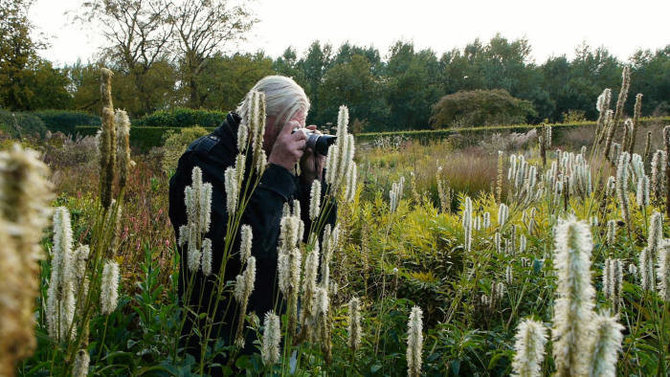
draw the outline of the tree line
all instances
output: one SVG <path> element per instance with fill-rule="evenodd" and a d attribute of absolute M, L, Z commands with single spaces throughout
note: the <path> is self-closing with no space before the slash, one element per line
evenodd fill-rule
<path fill-rule="evenodd" d="M 97 61 L 56 68 L 35 53 L 39 47 L 25 35 L 0 39 L 0 106 L 13 110 L 32 110 L 48 108 L 73 109 L 95 112 L 99 110 L 99 67 L 106 66 L 114 70 L 115 106 L 126 109 L 133 117 L 139 117 L 157 110 L 180 107 L 233 110 L 244 95 L 259 78 L 269 74 L 280 74 L 293 77 L 305 90 L 312 103 L 308 122 L 322 124 L 335 120 L 339 105 L 348 104 L 355 131 L 373 131 L 429 128 L 434 105 L 444 96 L 462 91 L 487 90 L 503 90 L 518 99 L 527 101 L 533 108 L 527 114 L 527 123 L 596 118 L 595 100 L 604 88 L 619 89 L 623 65 L 630 65 L 632 74 L 631 94 L 644 93 L 642 115 L 662 115 L 670 112 L 670 45 L 656 50 L 638 50 L 626 61 L 619 60 L 602 47 L 594 48 L 584 43 L 576 48 L 574 59 L 563 56 L 551 57 L 541 64 L 535 63 L 531 55 L 532 49 L 527 39 L 509 40 L 499 34 L 487 41 L 476 39 L 461 49 L 455 48 L 439 56 L 431 49 L 417 49 L 412 42 L 398 41 L 386 51 L 345 43 L 337 47 L 316 41 L 305 51 L 299 52 L 291 46 L 275 59 L 260 51 L 256 53 L 237 53 L 230 50 L 230 42 L 239 41 L 256 21 L 250 11 L 242 5 L 233 8 L 224 0 L 184 0 L 175 4 L 162 0 L 98 0 L 88 2 L 78 15 L 78 23 L 101 19 L 106 26 L 101 30 L 109 42 Z M 11 59 L 17 50 L 10 47 L 27 40 L 28 48 L 18 50 L 29 52 L 23 60 Z"/>

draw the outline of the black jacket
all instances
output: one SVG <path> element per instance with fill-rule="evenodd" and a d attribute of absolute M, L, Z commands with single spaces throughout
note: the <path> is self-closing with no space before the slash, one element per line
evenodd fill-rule
<path fill-rule="evenodd" d="M 254 311 L 261 320 L 267 311 L 274 309 L 276 288 L 279 228 L 284 203 L 297 199 L 301 202 L 301 212 L 306 230 L 311 229 L 308 214 L 310 187 L 300 183 L 300 179 L 281 166 L 269 164 L 266 169 L 244 212 L 241 223 L 250 225 L 253 231 L 252 254 L 256 259 L 257 268 L 255 286 L 249 301 L 248 312 Z M 177 170 L 170 180 L 169 205 L 169 214 L 177 239 L 180 226 L 187 223 L 184 189 L 191 184 L 191 171 L 196 166 L 201 168 L 204 182 L 212 183 L 211 230 L 204 236 L 212 240 L 212 274 L 218 274 L 221 263 L 228 216 L 226 209 L 226 201 L 224 173 L 227 167 L 234 165 L 238 151 L 236 145 L 239 116 L 229 112 L 225 121 L 209 135 L 200 138 L 193 142 L 179 160 Z M 229 344 L 236 324 L 238 308 L 236 304 L 228 306 L 226 302 L 221 302 L 216 319 L 224 324 L 216 330 Z M 202 291 L 202 305 L 196 311 L 207 311 L 207 302 L 215 283 L 213 278 L 206 279 L 200 270 L 193 280 L 193 293 L 190 302 L 192 308 L 197 306 Z M 187 266 L 186 247 L 178 247 L 181 259 L 179 286 L 180 299 L 192 278 Z M 237 254 L 228 259 L 224 277 L 225 281 L 233 281 L 243 268 Z M 238 233 L 232 252 L 238 253 L 240 237 Z M 336 211 L 335 207 L 326 223 L 334 224 Z M 247 158 L 247 173 L 251 168 L 251 158 Z M 190 326 L 186 326 L 185 333 L 191 332 Z M 322 182 L 323 194 L 327 186 Z M 227 306 L 227 316 L 222 317 Z M 248 340 L 246 350 L 252 345 Z M 214 333 L 211 338 L 219 338 Z"/>

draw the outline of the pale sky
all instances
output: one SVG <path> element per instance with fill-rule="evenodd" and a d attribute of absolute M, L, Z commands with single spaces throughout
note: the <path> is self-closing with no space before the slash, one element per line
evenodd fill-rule
<path fill-rule="evenodd" d="M 478 37 L 486 42 L 498 32 L 510 40 L 526 36 L 532 47 L 532 56 L 538 64 L 553 56 L 566 55 L 573 58 L 575 47 L 585 41 L 593 47 L 603 46 L 620 59 L 626 60 L 639 48 L 655 50 L 670 44 L 670 27 L 667 18 L 670 13 L 670 0 L 603 1 L 599 0 L 515 0 L 507 1 L 485 0 L 413 0 L 409 1 L 383 0 L 255 0 L 254 8 L 260 21 L 249 34 L 247 41 L 237 46 L 230 46 L 228 52 L 254 52 L 261 49 L 276 59 L 289 46 L 294 46 L 301 55 L 314 40 L 330 43 L 336 48 L 345 41 L 362 46 L 373 46 L 379 50 L 383 58 L 387 56 L 389 46 L 398 40 L 412 41 L 417 49 L 430 48 L 438 55 L 453 48 L 461 48 Z M 53 61 L 58 66 L 74 62 L 79 58 L 84 62 L 94 59 L 96 51 L 105 42 L 94 28 L 83 29 L 69 24 L 65 11 L 76 11 L 84 0 L 37 0 L 31 11 L 31 19 L 40 31 L 50 36 L 51 48 L 41 52 L 42 56 Z"/>

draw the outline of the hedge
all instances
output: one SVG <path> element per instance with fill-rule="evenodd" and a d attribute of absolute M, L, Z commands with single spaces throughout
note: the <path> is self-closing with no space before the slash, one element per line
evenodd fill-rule
<path fill-rule="evenodd" d="M 46 134 L 47 130 L 43 121 L 38 117 L 30 113 L 18 112 L 14 113 L 0 109 L 0 131 L 16 138 L 23 136 L 39 134 L 41 138 Z"/>
<path fill-rule="evenodd" d="M 524 124 L 520 125 L 496 126 L 444 129 L 436 130 L 414 130 L 389 132 L 367 133 L 363 133 L 355 135 L 357 141 L 369 141 L 381 136 L 389 136 L 402 135 L 413 139 L 426 140 L 433 140 L 447 137 L 454 134 L 460 133 L 464 134 L 506 131 L 515 132 L 526 132 L 531 129 L 540 127 L 540 125 L 531 125 Z M 130 137 L 131 145 L 145 152 L 153 147 L 162 145 L 164 140 L 164 135 L 169 131 L 179 132 L 183 127 L 158 127 L 136 126 L 134 123 L 131 127 L 131 132 Z M 585 126 L 590 127 L 594 126 L 596 122 L 590 121 L 585 122 L 549 124 L 555 128 L 564 128 Z M 94 135 L 98 131 L 99 127 L 86 126 L 76 126 L 76 133 L 83 135 Z M 663 117 L 661 118 L 644 118 L 640 120 L 642 124 L 657 122 L 657 123 L 666 122 L 670 123 L 670 117 Z M 215 127 L 206 127 L 209 131 L 213 131 Z"/>
<path fill-rule="evenodd" d="M 207 128 L 219 126 L 226 116 L 226 112 L 206 110 L 197 110 L 185 108 L 175 108 L 177 109 L 167 111 L 165 110 L 156 111 L 132 122 L 133 126 L 144 127 L 190 127 L 198 125 Z"/>
<path fill-rule="evenodd" d="M 153 147 L 161 146 L 164 141 L 164 136 L 170 131 L 179 132 L 183 127 L 139 127 L 131 125 L 130 132 L 130 142 L 132 146 L 138 149 L 142 152 L 146 152 Z M 100 128 L 99 127 L 85 126 L 76 126 L 76 133 L 83 136 L 88 135 L 95 135 Z M 214 128 L 208 128 L 208 131 L 213 131 Z"/>
<path fill-rule="evenodd" d="M 88 126 L 100 126 L 101 120 L 99 116 L 80 111 L 56 110 L 45 110 L 41 111 L 31 112 L 41 119 L 44 123 L 47 129 L 53 132 L 61 132 L 68 135 L 75 135 L 75 128 L 77 125 Z"/>
<path fill-rule="evenodd" d="M 368 141 L 373 140 L 378 137 L 399 135 L 414 139 L 437 139 L 442 138 L 459 133 L 468 133 L 473 132 L 477 133 L 489 131 L 494 132 L 500 131 L 521 132 L 526 132 L 531 129 L 541 127 L 541 125 L 521 124 L 515 125 L 488 126 L 476 127 L 449 128 L 434 130 L 414 130 L 396 131 L 376 132 L 362 133 L 354 135 L 358 141 Z M 585 122 L 547 124 L 554 128 L 563 128 L 589 126 L 596 126 L 596 121 L 583 121 Z M 639 119 L 642 125 L 655 122 L 670 122 L 670 117 L 659 117 L 657 118 L 645 118 Z"/>

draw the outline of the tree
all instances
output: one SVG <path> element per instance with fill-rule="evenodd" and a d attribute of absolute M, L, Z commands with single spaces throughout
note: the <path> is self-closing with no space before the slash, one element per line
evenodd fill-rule
<path fill-rule="evenodd" d="M 33 40 L 30 35 L 34 25 L 28 19 L 28 11 L 34 0 L 0 0 L 0 106 L 15 110 L 24 110 L 34 108 L 33 100 L 37 95 L 30 86 L 35 77 L 34 73 L 30 71 L 30 66 L 40 65 L 36 54 L 37 50 L 45 46 L 40 40 Z"/>
<path fill-rule="evenodd" d="M 177 48 L 181 55 L 182 82 L 188 90 L 188 106 L 195 108 L 203 107 L 203 101 L 200 97 L 199 82 L 198 77 L 205 67 L 209 59 L 227 43 L 240 40 L 243 36 L 257 21 L 244 4 L 232 6 L 225 0 L 184 0 L 169 8 L 169 20 L 174 29 Z"/>
<path fill-rule="evenodd" d="M 506 90 L 502 89 L 462 91 L 442 97 L 432 108 L 431 124 L 433 128 L 476 126 L 511 124 L 522 123 L 535 114 L 532 104 L 528 101 L 512 97 Z"/>
<path fill-rule="evenodd" d="M 116 71 L 127 76 L 134 87 L 137 106 L 132 106 L 134 115 L 140 115 L 156 110 L 158 106 L 155 100 L 159 87 L 165 87 L 168 82 L 158 82 L 157 77 L 151 73 L 155 65 L 159 61 L 165 63 L 170 47 L 173 29 L 166 16 L 171 4 L 165 0 L 92 0 L 84 3 L 82 10 L 76 19 L 87 24 L 101 25 L 103 34 L 110 45 L 104 49 L 104 60 L 108 60 Z"/>
<path fill-rule="evenodd" d="M 303 87 L 310 101 L 311 105 L 308 122 L 314 122 L 316 114 L 320 114 L 320 108 L 319 87 L 321 86 L 324 75 L 331 65 L 332 57 L 332 47 L 327 44 L 322 47 L 318 41 L 314 41 L 310 46 L 304 59 L 301 59 L 297 64 L 303 73 L 305 82 Z"/>
<path fill-rule="evenodd" d="M 234 110 L 246 94 L 258 80 L 268 75 L 274 74 L 272 67 L 272 59 L 261 52 L 254 54 L 236 54 L 232 56 L 225 56 L 219 53 L 209 59 L 203 71 L 198 77 L 198 87 L 200 91 L 198 95 L 204 107 L 209 109 L 226 110 Z"/>
<path fill-rule="evenodd" d="M 670 114 L 670 44 L 664 48 L 659 49 L 654 52 L 647 50 L 639 50 L 631 57 L 632 69 L 631 89 L 629 98 L 638 93 L 643 93 L 642 109 L 642 113 L 646 115 L 665 115 Z M 634 103 L 634 100 L 627 102 Z"/>
<path fill-rule="evenodd" d="M 432 50 L 425 50 L 415 53 L 412 43 L 397 42 L 391 49 L 390 56 L 386 69 L 388 83 L 386 87 L 386 96 L 391 112 L 389 121 L 392 128 L 399 129 L 420 129 L 429 127 L 430 105 L 437 101 L 441 93 L 440 86 L 440 68 L 437 58 Z"/>
<path fill-rule="evenodd" d="M 381 85 L 378 79 L 373 76 L 370 61 L 364 56 L 356 54 L 351 57 L 350 61 L 336 65 L 326 72 L 323 83 L 319 88 L 321 101 L 321 110 L 316 119 L 317 124 L 323 124 L 327 122 L 333 122 L 337 117 L 339 106 L 345 103 L 349 108 L 351 123 L 366 125 L 365 131 L 379 130 L 383 127 L 390 111 L 381 94 Z"/>

